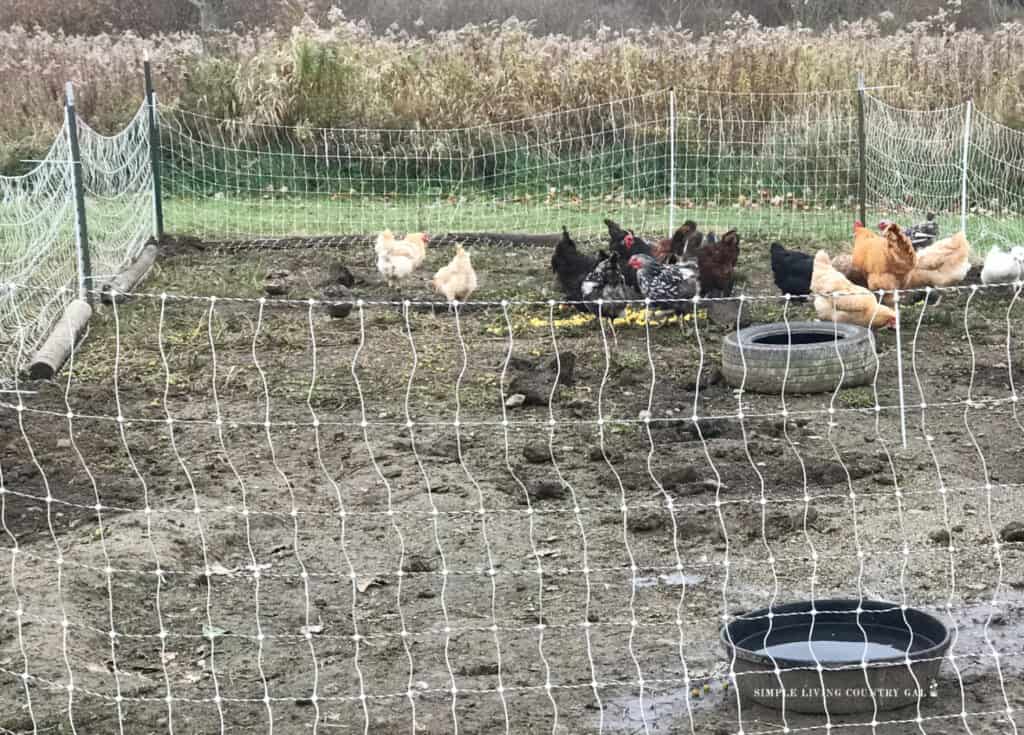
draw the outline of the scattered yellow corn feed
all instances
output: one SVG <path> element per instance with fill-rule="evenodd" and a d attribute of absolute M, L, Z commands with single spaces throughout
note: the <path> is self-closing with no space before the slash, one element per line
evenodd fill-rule
<path fill-rule="evenodd" d="M 677 315 L 658 317 L 652 310 L 648 321 L 648 312 L 642 308 L 627 307 L 623 315 L 612 322 L 615 327 L 630 327 L 659 326 L 680 323 L 680 317 L 684 323 L 692 320 L 693 315 L 688 313 L 681 316 Z M 571 316 L 552 320 L 542 317 L 531 317 L 515 326 L 526 326 L 533 329 L 550 329 L 552 325 L 557 329 L 582 326 L 596 321 L 597 317 L 593 314 L 576 313 Z M 493 326 L 486 329 L 489 334 L 504 334 L 505 330 L 504 326 Z M 706 312 L 700 310 L 697 317 L 701 319 L 706 318 Z M 563 305 L 562 311 L 566 310 Z"/>

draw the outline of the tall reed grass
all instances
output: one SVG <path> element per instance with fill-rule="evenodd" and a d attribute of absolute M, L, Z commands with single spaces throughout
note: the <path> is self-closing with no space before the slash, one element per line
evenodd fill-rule
<path fill-rule="evenodd" d="M 306 20 L 287 34 L 268 31 L 205 37 L 182 34 L 143 38 L 133 35 L 68 36 L 17 28 L 0 32 L 0 170 L 12 172 L 45 149 L 60 124 L 63 82 L 76 82 L 80 112 L 99 129 L 115 129 L 133 114 L 142 100 L 141 58 L 148 49 L 155 61 L 156 84 L 162 103 L 210 115 L 275 126 L 324 127 L 455 127 L 506 120 L 550 110 L 587 105 L 675 85 L 681 106 L 690 103 L 686 89 L 703 88 L 762 94 L 853 87 L 856 72 L 862 69 L 869 84 L 900 85 L 895 101 L 908 106 L 940 107 L 972 96 L 979 108 L 1012 127 L 1024 127 L 1024 25 L 1006 24 L 989 33 L 956 29 L 941 12 L 929 20 L 898 29 L 888 28 L 886 17 L 847 23 L 821 34 L 798 28 L 765 28 L 738 16 L 721 32 L 696 38 L 686 30 L 658 28 L 617 33 L 603 27 L 587 38 L 533 34 L 530 25 L 513 20 L 414 37 L 398 31 L 374 35 L 367 26 L 336 15 L 325 25 Z M 735 104 L 750 106 L 750 98 L 739 95 Z"/>

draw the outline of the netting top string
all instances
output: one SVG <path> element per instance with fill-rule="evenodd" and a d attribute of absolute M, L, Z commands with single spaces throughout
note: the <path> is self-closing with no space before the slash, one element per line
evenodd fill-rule
<path fill-rule="evenodd" d="M 967 100 L 943 107 L 933 108 L 907 108 L 896 106 L 886 102 L 879 97 L 871 94 L 866 94 L 867 98 L 890 111 L 895 112 L 922 114 L 938 114 L 947 113 L 965 108 Z"/>
<path fill-rule="evenodd" d="M 136 123 L 145 120 L 148 108 L 144 101 L 139 107 L 135 114 L 127 121 L 122 129 L 108 135 L 98 131 L 87 123 L 81 115 L 76 114 L 77 123 L 80 134 L 85 131 L 94 136 L 109 141 L 115 141 L 124 135 L 130 132 Z"/>
<path fill-rule="evenodd" d="M 65 150 L 67 143 L 66 120 L 61 126 L 45 156 L 41 159 L 30 161 L 36 165 L 24 174 L 14 175 L 5 175 L 0 172 L 0 194 L 4 191 L 4 184 L 18 185 L 18 183 L 27 181 L 44 170 L 56 165 L 68 166 L 71 162 L 69 153 Z"/>
<path fill-rule="evenodd" d="M 423 307 L 448 308 L 449 302 L 433 299 L 378 300 L 370 299 L 342 299 L 338 300 L 309 298 L 303 299 L 203 295 L 125 291 L 117 292 L 126 298 L 168 301 L 186 301 L 218 303 L 248 303 L 256 305 L 275 305 L 289 308 L 348 304 L 358 307 Z M 498 301 L 488 300 L 472 300 L 452 303 L 458 308 L 471 307 L 505 308 L 515 306 L 549 307 L 603 304 L 623 304 L 627 306 L 652 307 L 653 303 L 648 299 L 602 300 L 594 302 L 571 300 L 529 300 L 503 299 Z M 1024 288 L 1024 280 L 1011 283 L 975 284 L 962 284 L 954 286 L 913 288 L 890 290 L 879 289 L 870 293 L 880 297 L 891 294 L 910 295 L 952 294 Z M 699 304 L 719 302 L 785 302 L 789 296 L 779 293 L 763 293 L 724 297 L 696 297 L 684 299 L 660 299 L 659 304 Z M 67 293 L 68 287 L 37 286 L 21 282 L 0 282 L 0 287 L 5 289 Z M 864 295 L 861 291 L 842 292 L 837 291 L 826 294 L 809 294 L 813 296 L 836 297 L 851 295 Z M 100 289 L 93 289 L 90 293 L 101 294 Z"/>

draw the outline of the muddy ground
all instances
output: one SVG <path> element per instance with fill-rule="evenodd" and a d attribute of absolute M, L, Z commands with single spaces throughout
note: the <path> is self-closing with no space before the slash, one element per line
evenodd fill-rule
<path fill-rule="evenodd" d="M 740 397 L 718 374 L 720 342 L 732 326 L 697 317 L 649 328 L 550 323 L 572 316 L 542 304 L 555 296 L 544 249 L 474 248 L 481 300 L 538 299 L 534 307 L 493 305 L 452 314 L 402 308 L 401 299 L 427 298 L 429 274 L 451 256 L 448 248 L 435 249 L 415 281 L 396 294 L 379 282 L 369 250 L 320 247 L 269 250 L 168 243 L 141 296 L 98 310 L 75 361 L 54 383 L 21 383 L 24 394 L 3 393 L 0 672 L 0 732 L 154 733 L 269 732 L 577 733 L 762 732 L 822 728 L 827 720 L 737 702 L 717 635 L 723 614 L 810 597 L 869 597 L 907 602 L 937 613 L 958 634 L 933 693 L 916 706 L 877 714 L 883 733 L 1012 732 L 1024 722 L 1024 546 L 1011 524 L 1024 520 L 1024 427 L 1010 396 L 1024 381 L 1019 303 L 1007 292 L 951 293 L 939 305 L 906 307 L 902 331 L 908 447 L 901 447 L 895 334 L 879 336 L 876 383 L 827 395 L 786 396 L 786 421 L 779 395 Z M 307 303 L 335 260 L 357 275 L 354 292 L 371 303 L 340 320 Z M 742 292 L 773 293 L 765 244 L 744 245 Z M 807 319 L 809 306 L 749 298 L 741 320 Z M 259 304 L 266 272 L 287 269 L 290 293 Z M 831 724 L 867 731 L 870 714 L 832 717 Z M 528 399 L 503 414 L 502 401 L 515 391 Z"/>

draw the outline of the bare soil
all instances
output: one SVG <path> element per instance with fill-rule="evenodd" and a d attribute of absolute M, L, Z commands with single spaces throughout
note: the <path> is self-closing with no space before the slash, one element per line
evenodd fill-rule
<path fill-rule="evenodd" d="M 650 328 L 550 324 L 573 316 L 543 303 L 556 297 L 544 249 L 474 248 L 484 306 L 451 313 L 404 307 L 402 300 L 429 298 L 428 275 L 450 258 L 449 247 L 434 249 L 421 273 L 398 294 L 380 284 L 369 248 L 238 248 L 169 242 L 142 295 L 96 311 L 88 338 L 58 380 L 2 395 L 0 654 L 0 732 L 258 732 L 503 733 L 763 732 L 825 727 L 827 720 L 737 702 L 718 635 L 723 615 L 798 599 L 861 596 L 906 602 L 938 614 L 958 634 L 934 691 L 916 707 L 878 713 L 876 732 L 1009 732 L 1024 722 L 1024 547 L 1006 526 L 1024 519 L 1024 430 L 1010 384 L 1024 385 L 1019 303 L 1008 292 L 948 293 L 938 305 L 905 307 L 901 332 L 907 445 L 901 443 L 895 333 L 878 336 L 879 373 L 875 385 L 804 397 L 782 396 L 740 395 L 718 375 L 719 344 L 733 326 L 697 317 Z M 337 320 L 310 300 L 336 260 L 351 268 L 364 306 Z M 810 306 L 748 298 L 739 315 L 743 322 L 813 318 Z M 772 294 L 766 244 L 745 244 L 743 294 Z M 288 271 L 288 295 L 259 302 L 267 271 Z M 869 731 L 870 714 L 831 718 L 831 725 Z M 501 411 L 511 387 L 528 393 L 526 404 Z M 506 297 L 539 301 L 502 309 Z"/>

